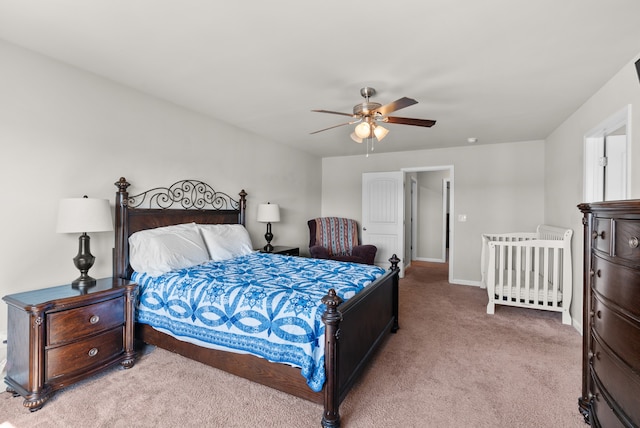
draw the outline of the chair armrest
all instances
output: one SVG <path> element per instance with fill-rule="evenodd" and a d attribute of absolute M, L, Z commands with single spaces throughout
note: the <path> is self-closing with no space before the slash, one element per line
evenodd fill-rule
<path fill-rule="evenodd" d="M 368 264 L 373 265 L 375 260 L 375 256 L 377 251 L 377 247 L 373 245 L 360 245 L 352 247 L 352 255 L 361 258 Z"/>
<path fill-rule="evenodd" d="M 319 245 L 314 245 L 316 246 L 311 246 L 309 249 L 310 254 L 312 258 L 327 259 L 329 258 L 329 253 L 327 248 Z"/>

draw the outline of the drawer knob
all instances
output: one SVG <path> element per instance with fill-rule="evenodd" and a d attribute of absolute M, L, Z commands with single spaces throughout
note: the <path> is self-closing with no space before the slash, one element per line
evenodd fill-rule
<path fill-rule="evenodd" d="M 629 240 L 629 244 L 630 248 L 637 248 L 639 244 L 640 243 L 638 238 L 636 237 L 631 237 Z"/>
<path fill-rule="evenodd" d="M 601 276 L 601 271 L 599 268 L 596 272 L 597 277 L 600 278 Z"/>
<path fill-rule="evenodd" d="M 599 233 L 596 231 L 595 230 L 592 234 L 592 238 L 595 239 L 599 237 L 602 239 L 606 238 L 605 237 L 605 231 L 603 231 L 600 233 Z"/>
<path fill-rule="evenodd" d="M 93 348 L 89 350 L 88 355 L 91 357 L 93 357 L 97 355 L 98 354 L 98 350 L 97 348 Z"/>
<path fill-rule="evenodd" d="M 91 316 L 90 320 L 89 320 L 91 324 L 95 324 L 99 322 L 100 319 L 98 315 L 94 315 L 92 316 Z"/>

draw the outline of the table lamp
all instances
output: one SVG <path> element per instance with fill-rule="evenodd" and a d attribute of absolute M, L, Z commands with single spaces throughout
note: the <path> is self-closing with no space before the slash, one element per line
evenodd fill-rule
<path fill-rule="evenodd" d="M 57 228 L 57 233 L 80 233 L 78 254 L 73 258 L 75 266 L 80 272 L 80 276 L 72 282 L 72 287 L 80 289 L 90 287 L 96 284 L 96 280 L 87 274 L 89 270 L 93 265 L 96 258 L 90 253 L 90 238 L 86 233 L 91 232 L 105 232 L 113 230 L 113 223 L 108 199 L 98 199 L 85 197 L 77 198 L 62 199 L 59 204 Z"/>
<path fill-rule="evenodd" d="M 260 222 L 267 223 L 267 231 L 265 237 L 267 244 L 264 248 L 264 251 L 268 252 L 272 252 L 274 248 L 271 244 L 273 237 L 271 230 L 271 223 L 280 221 L 280 213 L 278 204 L 272 204 L 268 203 L 266 204 L 259 204 L 257 214 L 257 221 Z"/>

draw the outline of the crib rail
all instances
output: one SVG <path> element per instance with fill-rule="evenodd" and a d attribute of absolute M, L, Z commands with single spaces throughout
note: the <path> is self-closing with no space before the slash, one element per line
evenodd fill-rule
<path fill-rule="evenodd" d="M 570 243 L 572 230 L 542 225 L 533 233 L 484 234 L 482 261 L 483 284 L 487 289 L 489 300 L 486 313 L 494 314 L 496 304 L 557 311 L 563 313 L 563 323 L 572 324 L 569 313 L 572 286 L 571 250 Z"/>

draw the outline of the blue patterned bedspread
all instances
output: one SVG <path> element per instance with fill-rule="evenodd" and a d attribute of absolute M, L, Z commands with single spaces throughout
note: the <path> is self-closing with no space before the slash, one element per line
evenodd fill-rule
<path fill-rule="evenodd" d="M 384 273 L 384 269 L 374 266 L 317 259 L 284 256 L 257 252 L 222 262 L 210 262 L 194 267 L 171 272 L 155 278 L 135 272 L 132 278 L 139 284 L 139 304 L 137 308 L 137 321 L 148 324 L 184 340 L 220 349 L 230 349 L 259 356 L 274 362 L 284 363 L 299 367 L 312 391 L 321 391 L 325 379 L 324 364 L 324 325 L 321 318 L 326 306 L 320 301 L 332 287 L 342 299 L 347 300 Z"/>

